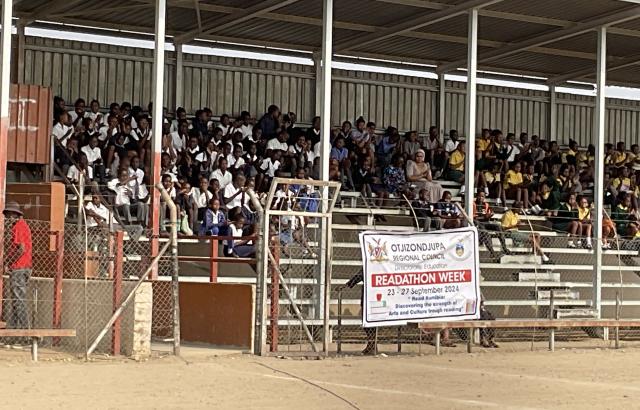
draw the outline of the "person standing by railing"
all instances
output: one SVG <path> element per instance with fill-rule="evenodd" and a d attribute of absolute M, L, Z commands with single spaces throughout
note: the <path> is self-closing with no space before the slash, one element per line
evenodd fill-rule
<path fill-rule="evenodd" d="M 7 231 L 5 236 L 8 240 L 5 244 L 7 251 L 5 255 L 5 270 L 9 275 L 10 280 L 9 293 L 11 308 L 11 314 L 8 319 L 8 328 L 28 328 L 29 326 L 26 298 L 28 283 L 32 270 L 32 239 L 30 227 L 24 219 L 18 203 L 14 201 L 9 201 L 5 207 L 3 213 L 6 219 Z"/>

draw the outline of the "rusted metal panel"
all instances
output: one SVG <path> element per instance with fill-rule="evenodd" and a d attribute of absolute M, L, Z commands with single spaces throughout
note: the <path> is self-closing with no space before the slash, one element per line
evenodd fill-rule
<path fill-rule="evenodd" d="M 51 143 L 50 132 L 52 125 L 52 93 L 50 88 L 34 85 L 12 84 L 10 94 L 10 111 L 9 116 L 10 120 L 7 144 L 7 161 L 32 164 L 48 164 L 50 160 Z"/>

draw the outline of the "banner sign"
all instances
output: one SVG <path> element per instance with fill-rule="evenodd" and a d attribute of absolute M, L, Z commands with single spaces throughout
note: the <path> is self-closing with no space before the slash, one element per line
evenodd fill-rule
<path fill-rule="evenodd" d="M 479 319 L 480 296 L 478 248 L 478 236 L 476 228 L 462 228 L 422 233 L 408 233 L 365 231 L 359 234 L 363 261 L 363 327 L 372 327 L 402 325 L 408 322 Z"/>

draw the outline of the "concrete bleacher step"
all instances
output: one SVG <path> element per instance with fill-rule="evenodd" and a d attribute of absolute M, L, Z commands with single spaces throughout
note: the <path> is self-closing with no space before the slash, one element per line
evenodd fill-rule
<path fill-rule="evenodd" d="M 500 264 L 532 264 L 541 265 L 542 261 L 541 257 L 536 255 L 505 255 L 500 258 Z"/>
<path fill-rule="evenodd" d="M 557 290 L 553 290 L 554 301 L 571 300 L 578 300 L 580 295 L 578 291 L 573 291 L 565 289 L 559 289 Z M 538 300 L 551 300 L 551 290 L 539 290 L 536 292 L 534 291 Z"/>
<path fill-rule="evenodd" d="M 554 272 L 519 272 L 518 275 L 518 281 L 523 282 L 530 282 L 528 281 L 535 282 L 541 281 L 548 282 L 560 282 L 561 277 L 560 273 Z"/>
<path fill-rule="evenodd" d="M 557 319 L 580 318 L 597 318 L 598 315 L 597 310 L 590 308 L 563 308 L 561 309 L 555 309 L 555 316 Z"/>

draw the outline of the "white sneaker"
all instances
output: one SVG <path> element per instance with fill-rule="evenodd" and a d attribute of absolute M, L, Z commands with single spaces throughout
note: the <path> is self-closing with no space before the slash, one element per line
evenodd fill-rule
<path fill-rule="evenodd" d="M 502 201 L 499 197 L 496 202 L 497 206 L 502 206 Z"/>
<path fill-rule="evenodd" d="M 548 263 L 550 259 L 549 258 L 547 255 L 543 254 L 541 258 L 542 258 L 542 261 L 546 263 L 547 261 Z"/>
<path fill-rule="evenodd" d="M 459 192 L 461 195 L 465 193 L 466 189 L 466 185 L 462 185 L 460 190 Z"/>
<path fill-rule="evenodd" d="M 484 190 L 485 195 L 488 196 L 489 196 L 489 191 L 488 187 L 485 187 Z"/>
<path fill-rule="evenodd" d="M 582 241 L 581 240 L 577 240 L 576 242 L 576 246 L 579 247 L 583 246 L 582 245 Z"/>
<path fill-rule="evenodd" d="M 569 241 L 568 242 L 568 248 L 576 248 L 576 244 L 571 240 Z"/>

